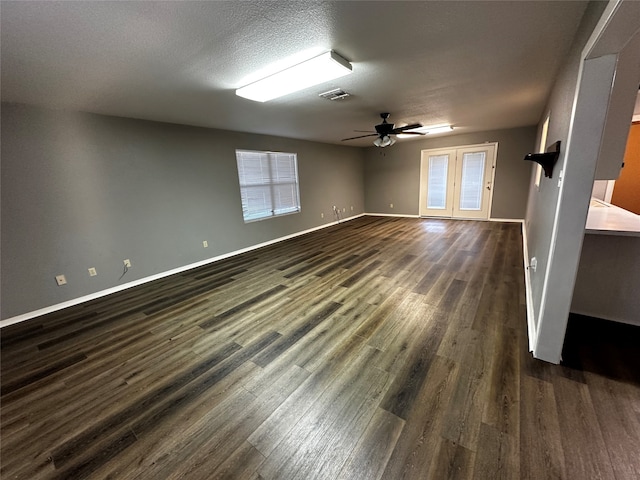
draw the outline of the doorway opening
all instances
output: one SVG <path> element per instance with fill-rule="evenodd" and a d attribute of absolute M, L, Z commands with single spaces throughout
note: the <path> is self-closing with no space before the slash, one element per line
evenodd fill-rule
<path fill-rule="evenodd" d="M 426 150 L 421 151 L 420 200 L 419 212 L 420 216 L 487 220 L 491 209 L 496 159 L 497 143 L 487 143 L 485 144 Z"/>

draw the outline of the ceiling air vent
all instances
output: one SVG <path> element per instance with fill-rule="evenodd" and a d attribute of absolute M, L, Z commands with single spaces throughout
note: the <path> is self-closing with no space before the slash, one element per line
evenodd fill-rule
<path fill-rule="evenodd" d="M 337 88 L 332 90 L 319 94 L 320 97 L 331 100 L 342 100 L 350 96 L 350 94 L 343 90 L 339 88 Z"/>

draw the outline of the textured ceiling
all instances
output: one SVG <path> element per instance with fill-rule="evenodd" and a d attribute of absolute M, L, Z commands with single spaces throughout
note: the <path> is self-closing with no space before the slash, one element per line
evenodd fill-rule
<path fill-rule="evenodd" d="M 396 125 L 418 122 L 427 125 L 452 123 L 459 133 L 537 124 L 553 81 L 573 39 L 587 2 L 570 1 L 458 2 L 347 1 L 311 2 L 298 1 L 168 2 L 46 2 L 1 1 L 1 100 L 51 107 L 336 143 L 356 130 L 370 130 L 379 120 L 378 113 L 388 111 Z M 319 53 L 332 49 L 353 63 L 352 75 L 263 104 L 237 97 L 233 90 L 280 67 L 296 62 L 304 53 Z M 319 99 L 318 94 L 339 86 L 353 95 L 344 101 Z M 353 145 L 371 145 L 371 139 L 344 142 Z"/>

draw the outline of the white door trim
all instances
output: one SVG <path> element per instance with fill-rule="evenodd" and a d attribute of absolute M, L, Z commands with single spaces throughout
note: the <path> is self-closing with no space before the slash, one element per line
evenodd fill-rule
<path fill-rule="evenodd" d="M 440 148 L 421 150 L 420 166 L 419 213 L 420 217 L 435 217 L 461 219 L 490 220 L 491 216 L 491 211 L 493 199 L 497 158 L 498 142 L 487 142 L 479 144 L 462 145 Z M 482 189 L 489 188 L 487 196 L 482 198 L 486 204 L 486 214 L 483 207 L 481 216 L 471 213 L 466 215 L 455 205 L 459 205 L 458 199 L 453 197 L 456 192 L 453 188 L 448 188 L 447 192 L 446 209 L 427 209 L 427 182 L 428 176 L 425 170 L 426 160 L 429 156 L 449 154 L 449 166 L 447 174 L 448 183 L 456 181 L 460 185 L 461 169 L 461 162 L 457 157 L 471 150 L 487 149 L 486 178 L 486 184 Z"/>

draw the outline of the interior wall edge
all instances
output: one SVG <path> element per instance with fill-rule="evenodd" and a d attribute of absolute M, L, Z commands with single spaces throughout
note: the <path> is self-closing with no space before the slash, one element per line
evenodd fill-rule
<path fill-rule="evenodd" d="M 523 219 L 522 224 L 523 259 L 524 269 L 525 291 L 526 314 L 528 339 L 528 348 L 530 352 L 533 352 L 535 347 L 534 341 L 537 335 L 536 326 L 535 311 L 533 307 L 533 298 L 530 273 L 529 264 L 529 257 L 527 243 L 528 243 L 527 236 L 526 223 Z"/>

